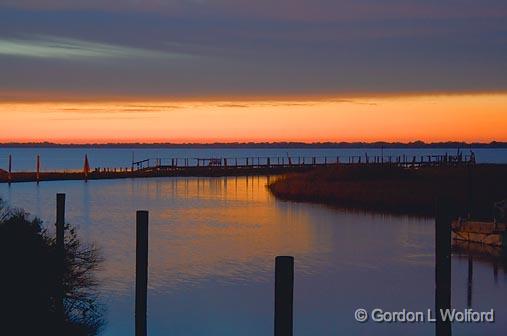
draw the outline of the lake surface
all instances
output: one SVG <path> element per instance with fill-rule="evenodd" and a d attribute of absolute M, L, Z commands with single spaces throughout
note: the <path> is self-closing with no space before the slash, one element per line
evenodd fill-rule
<path fill-rule="evenodd" d="M 134 336 L 135 211 L 140 209 L 150 210 L 148 321 L 148 335 L 221 335 L 273 335 L 274 259 L 277 255 L 295 255 L 295 335 L 349 335 L 434 335 L 434 324 L 392 324 L 358 323 L 353 319 L 356 308 L 425 311 L 434 306 L 434 225 L 432 220 L 376 215 L 341 211 L 318 205 L 282 202 L 275 199 L 266 189 L 268 177 L 229 177 L 224 178 L 165 178 L 52 182 L 0 185 L 0 197 L 13 206 L 22 207 L 45 220 L 52 231 L 55 218 L 55 193 L 67 193 L 67 221 L 78 227 L 81 238 L 98 246 L 105 260 L 99 272 L 101 301 L 107 306 L 107 324 L 102 335 Z M 454 324 L 455 335 L 504 335 L 507 331 L 507 275 L 505 269 L 490 262 L 476 260 L 474 264 L 472 307 L 478 310 L 495 309 L 497 322 L 490 324 Z M 453 306 L 464 310 L 467 300 L 467 259 L 455 256 L 452 261 Z"/>
<path fill-rule="evenodd" d="M 302 156 L 309 158 L 313 156 L 335 158 L 340 155 L 342 161 L 351 156 L 363 156 L 367 154 L 371 157 L 382 154 L 381 148 L 355 149 L 309 148 L 270 148 L 266 149 L 246 148 L 233 149 L 229 148 L 151 148 L 147 149 L 133 148 L 0 148 L 0 169 L 8 170 L 8 155 L 12 154 L 13 164 L 12 171 L 35 171 L 36 163 L 36 156 L 40 154 L 41 162 L 41 171 L 82 170 L 85 154 L 87 154 L 92 168 L 97 167 L 109 167 L 113 168 L 130 167 L 133 157 L 136 161 L 151 158 L 230 158 L 285 157 L 289 156 L 294 157 Z M 416 149 L 412 148 L 396 149 L 383 149 L 384 156 L 398 156 L 407 155 L 407 157 L 426 155 L 450 154 L 454 155 L 458 152 L 456 148 L 432 148 Z M 472 149 L 476 155 L 477 163 L 507 163 L 507 149 L 498 149 L 483 148 L 479 149 Z M 471 149 L 462 149 L 463 153 L 468 155 Z"/>

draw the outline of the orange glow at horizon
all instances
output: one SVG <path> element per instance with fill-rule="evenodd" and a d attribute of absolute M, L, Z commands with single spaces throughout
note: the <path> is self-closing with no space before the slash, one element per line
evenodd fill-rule
<path fill-rule="evenodd" d="M 507 93 L 490 94 L 434 95 L 387 97 L 364 97 L 304 100 L 214 101 L 175 101 L 73 102 L 0 102 L 0 142 L 38 142 L 47 141 L 61 143 L 148 142 L 172 142 L 176 143 L 195 142 L 262 142 L 291 141 L 313 142 L 328 141 L 454 141 L 507 141 Z"/>

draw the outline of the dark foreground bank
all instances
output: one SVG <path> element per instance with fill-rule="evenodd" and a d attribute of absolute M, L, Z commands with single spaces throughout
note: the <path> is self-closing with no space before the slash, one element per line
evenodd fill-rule
<path fill-rule="evenodd" d="M 408 169 L 397 167 L 369 166 L 338 166 L 314 170 L 305 173 L 288 175 L 270 184 L 269 189 L 277 197 L 284 200 L 313 202 L 327 204 L 343 208 L 414 215 L 433 216 L 436 198 L 447 198 L 463 217 L 468 216 L 479 219 L 489 219 L 502 217 L 501 212 L 495 207 L 495 203 L 507 198 L 507 165 L 473 165 L 475 166 L 441 167 L 422 167 L 418 169 Z"/>
<path fill-rule="evenodd" d="M 63 335 L 90 336 L 98 334 L 104 323 L 102 316 L 103 308 L 96 300 L 96 282 L 93 274 L 100 261 L 97 252 L 93 247 L 84 245 L 78 238 L 75 230 L 67 225 L 67 234 L 65 238 L 63 256 L 59 255 L 56 240 L 50 236 L 42 222 L 21 210 L 11 210 L 4 206 L 0 198 L 0 263 L 1 267 L 0 288 L 0 321 L 0 335 Z M 58 309 L 58 300 L 63 297 L 63 311 Z"/>

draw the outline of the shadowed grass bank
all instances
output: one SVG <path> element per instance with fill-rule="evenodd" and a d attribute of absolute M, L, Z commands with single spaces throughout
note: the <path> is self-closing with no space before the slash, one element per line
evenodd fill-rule
<path fill-rule="evenodd" d="M 339 166 L 314 170 L 305 173 L 288 175 L 275 181 L 267 187 L 278 198 L 284 200 L 322 203 L 338 207 L 371 211 L 422 216 L 433 216 L 436 198 L 448 198 L 458 213 L 465 218 L 468 214 L 477 219 L 492 219 L 495 214 L 494 203 L 507 198 L 507 165 L 482 165 L 451 167 L 424 167 L 417 169 L 410 169 L 380 166 Z"/>

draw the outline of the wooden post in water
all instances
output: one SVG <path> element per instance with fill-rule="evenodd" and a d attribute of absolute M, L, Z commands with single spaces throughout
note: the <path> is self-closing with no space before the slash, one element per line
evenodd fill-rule
<path fill-rule="evenodd" d="M 147 295 L 148 273 L 148 211 L 137 211 L 136 216 L 136 285 L 135 308 L 135 336 L 147 336 Z"/>
<path fill-rule="evenodd" d="M 468 269 L 467 288 L 467 307 L 470 308 L 472 307 L 472 301 L 473 281 L 473 258 L 470 254 L 468 257 Z"/>
<path fill-rule="evenodd" d="M 56 204 L 57 202 L 56 211 L 56 252 L 58 257 L 59 263 L 58 271 L 57 288 L 58 288 L 57 295 L 55 302 L 55 309 L 57 317 L 63 322 L 65 317 L 64 310 L 64 298 L 63 277 L 64 273 L 65 251 L 65 245 L 64 241 L 65 237 L 65 205 L 66 195 L 62 193 L 58 193 L 56 196 Z"/>
<path fill-rule="evenodd" d="M 12 156 L 13 155 L 9 154 L 8 161 L 8 180 L 10 186 L 12 179 Z"/>
<path fill-rule="evenodd" d="M 290 256 L 278 256 L 275 260 L 275 310 L 274 333 L 275 336 L 293 336 L 293 297 L 294 275 L 294 258 Z"/>
<path fill-rule="evenodd" d="M 36 180 L 38 184 L 40 180 L 40 155 L 37 155 L 36 160 Z"/>
<path fill-rule="evenodd" d="M 452 213 L 448 201 L 444 200 L 439 200 L 436 205 L 435 238 L 435 280 L 436 284 L 435 289 L 435 296 L 436 332 L 436 336 L 450 336 L 452 333 L 452 326 L 450 321 L 443 321 L 440 311 L 450 309 L 451 305 L 451 231 Z"/>

